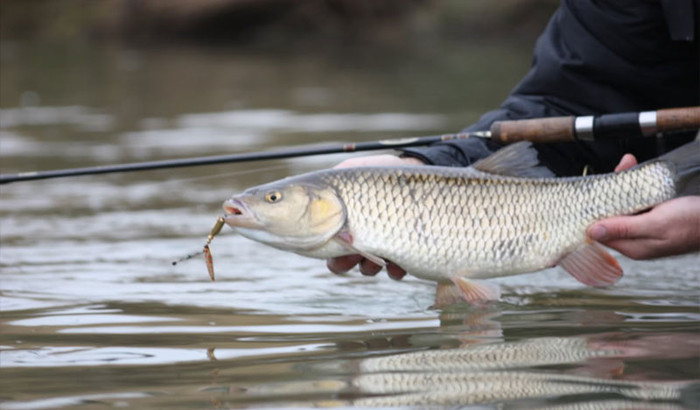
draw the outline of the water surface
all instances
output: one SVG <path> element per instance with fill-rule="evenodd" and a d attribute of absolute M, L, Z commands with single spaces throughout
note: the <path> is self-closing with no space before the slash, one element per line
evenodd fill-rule
<path fill-rule="evenodd" d="M 201 258 L 172 266 L 171 261 L 200 248 L 226 197 L 246 187 L 290 175 L 334 165 L 345 155 L 22 183 L 1 186 L 0 217 L 0 401 L 1 408 L 179 408 L 311 406 L 473 406 L 477 408 L 694 408 L 700 396 L 700 326 L 698 254 L 643 263 L 620 257 L 626 276 L 617 286 L 603 290 L 584 287 L 559 269 L 497 280 L 503 287 L 503 301 L 481 309 L 458 304 L 443 310 L 431 309 L 435 285 L 410 277 L 397 283 L 384 275 L 364 277 L 355 272 L 339 277 L 328 272 L 323 262 L 277 251 L 243 238 L 226 229 L 212 244 L 218 282 L 210 282 Z M 2 173 L 260 150 L 303 144 L 366 140 L 457 131 L 497 104 L 527 69 L 530 49 L 502 44 L 446 46 L 436 51 L 358 50 L 347 53 L 257 53 L 223 49 L 181 48 L 150 50 L 16 43 L 3 44 L 0 69 L 0 169 Z"/>

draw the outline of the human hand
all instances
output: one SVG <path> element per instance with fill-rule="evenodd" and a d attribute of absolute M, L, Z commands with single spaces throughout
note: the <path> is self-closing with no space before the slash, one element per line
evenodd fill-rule
<path fill-rule="evenodd" d="M 336 274 L 341 274 L 345 273 L 354 267 L 359 264 L 360 272 L 366 276 L 374 276 L 383 268 L 359 255 L 354 254 L 333 258 L 327 260 L 327 266 L 330 271 Z M 402 268 L 392 262 L 387 261 L 386 268 L 388 276 L 393 279 L 400 280 L 406 275 L 406 271 Z"/>
<path fill-rule="evenodd" d="M 408 157 L 403 158 L 392 155 L 374 155 L 347 159 L 334 167 L 339 168 L 365 166 L 392 166 L 415 165 L 424 165 L 424 162 L 416 158 Z M 359 255 L 347 255 L 327 260 L 327 266 L 330 271 L 337 274 L 345 273 L 354 267 L 359 264 L 360 272 L 364 275 L 371 276 L 375 275 L 383 268 Z M 387 261 L 386 269 L 388 274 L 392 279 L 399 280 L 405 276 L 406 271 L 392 262 Z"/>
<path fill-rule="evenodd" d="M 673 199 L 658 205 L 647 212 L 637 215 L 612 217 L 599 221 L 588 228 L 587 232 L 590 238 L 598 241 L 612 248 L 633 259 L 650 259 L 692 252 L 700 250 L 700 196 L 688 196 Z M 632 155 L 626 154 L 615 169 L 616 173 L 636 165 L 637 161 Z"/>

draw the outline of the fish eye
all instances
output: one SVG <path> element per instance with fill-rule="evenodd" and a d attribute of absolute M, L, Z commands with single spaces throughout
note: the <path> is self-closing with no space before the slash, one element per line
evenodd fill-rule
<path fill-rule="evenodd" d="M 269 203 L 274 203 L 279 201 L 283 198 L 281 192 L 277 191 L 272 191 L 265 194 L 265 200 Z"/>

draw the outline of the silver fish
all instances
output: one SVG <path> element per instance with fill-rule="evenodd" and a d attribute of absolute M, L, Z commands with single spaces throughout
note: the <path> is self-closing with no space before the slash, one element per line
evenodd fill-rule
<path fill-rule="evenodd" d="M 322 259 L 357 253 L 382 266 L 391 261 L 417 277 L 438 282 L 437 305 L 445 305 L 463 298 L 473 305 L 500 298 L 498 287 L 475 280 L 536 271 L 558 265 L 584 284 L 597 287 L 611 286 L 621 278 L 622 270 L 614 257 L 586 236 L 586 228 L 596 221 L 610 216 L 634 213 L 680 195 L 697 194 L 700 181 L 700 141 L 694 141 L 670 153 L 620 173 L 555 179 L 546 168 L 538 167 L 537 153 L 527 142 L 511 145 L 467 168 L 426 167 L 368 167 L 325 170 L 285 179 L 249 189 L 228 199 L 223 206 L 226 212 L 225 222 L 244 236 L 282 250 Z"/>

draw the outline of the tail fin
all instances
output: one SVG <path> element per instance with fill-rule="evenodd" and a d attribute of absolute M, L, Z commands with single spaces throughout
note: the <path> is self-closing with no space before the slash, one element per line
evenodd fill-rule
<path fill-rule="evenodd" d="M 700 140 L 697 139 L 661 156 L 659 160 L 664 161 L 672 165 L 675 169 L 676 177 L 675 176 L 676 196 L 700 195 Z"/>

